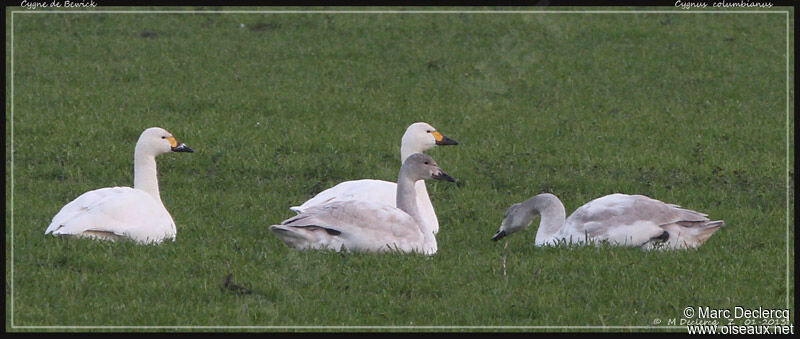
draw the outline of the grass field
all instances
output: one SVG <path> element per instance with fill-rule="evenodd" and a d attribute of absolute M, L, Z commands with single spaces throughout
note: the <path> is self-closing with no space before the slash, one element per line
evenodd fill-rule
<path fill-rule="evenodd" d="M 16 331 L 67 330 L 204 329 L 251 330 L 357 330 L 618 331 L 686 331 L 667 322 L 681 318 L 685 307 L 791 309 L 794 320 L 794 128 L 794 115 L 786 117 L 794 88 L 787 94 L 787 14 L 599 13 L 449 13 L 445 14 L 287 13 L 174 13 L 72 14 L 24 12 L 7 13 L 6 80 L 6 141 L 6 329 Z M 399 164 L 399 143 L 406 126 L 417 121 L 426 121 L 461 144 L 428 151 L 458 183 L 434 182 L 427 184 L 441 225 L 436 256 L 345 254 L 287 249 L 267 228 L 295 214 L 287 209 L 342 181 L 365 178 L 396 180 Z M 616 192 L 645 195 L 724 219 L 727 225 L 698 250 L 651 252 L 622 248 L 536 248 L 533 243 L 537 222 L 526 232 L 510 236 L 503 275 L 503 242 L 490 242 L 508 206 L 542 192 L 551 192 L 562 198 L 568 213 L 593 198 Z M 141 131 L 152 126 L 164 127 L 196 151 L 158 157 L 160 193 L 178 228 L 177 241 L 157 246 L 61 239 L 42 234 L 60 207 L 90 189 L 132 185 L 133 147 Z"/>

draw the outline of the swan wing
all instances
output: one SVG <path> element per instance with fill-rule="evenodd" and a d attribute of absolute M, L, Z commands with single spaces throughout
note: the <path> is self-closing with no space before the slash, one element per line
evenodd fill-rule
<path fill-rule="evenodd" d="M 326 204 L 337 201 L 358 200 L 373 202 L 393 207 L 396 207 L 396 195 L 397 187 L 396 183 L 387 181 L 371 179 L 363 179 L 361 180 L 345 181 L 321 192 L 301 205 L 289 207 L 291 210 L 299 214 L 312 207 Z M 417 204 L 421 219 L 427 224 L 434 234 L 438 233 L 439 226 L 438 219 L 426 188 L 424 181 L 420 181 L 415 184 L 415 188 L 417 193 Z"/>
<path fill-rule="evenodd" d="M 681 209 L 676 205 L 669 204 L 641 195 L 612 194 L 593 200 L 577 209 L 569 216 L 562 231 L 562 237 L 570 237 L 582 241 L 587 238 L 599 240 L 607 240 L 617 245 L 636 246 L 641 246 L 656 238 L 662 237 L 665 229 L 661 226 L 684 221 L 709 221 L 704 214 L 692 211 Z"/>
<path fill-rule="evenodd" d="M 278 225 L 273 225 L 269 228 L 289 246 L 302 249 L 332 249 L 338 251 L 344 249 L 363 252 L 378 252 L 390 250 L 398 250 L 404 252 L 418 251 L 423 241 L 423 237 L 416 222 L 408 214 L 394 207 L 374 202 L 359 200 L 345 200 L 312 207 Z"/>
<path fill-rule="evenodd" d="M 122 237 L 126 237 L 140 242 L 159 241 L 165 238 L 175 237 L 175 226 L 171 217 L 161 202 L 153 198 L 143 191 L 127 187 L 111 187 L 90 191 L 83 194 L 63 207 L 53 218 L 51 223 L 46 230 L 44 234 L 63 235 L 81 235 L 86 232 L 96 232 L 107 233 Z"/>
<path fill-rule="evenodd" d="M 336 201 L 355 200 L 362 200 L 376 202 L 391 206 L 395 206 L 396 192 L 396 183 L 381 180 L 369 179 L 362 179 L 342 182 L 319 193 L 299 206 L 294 206 L 290 207 L 291 210 L 300 213 L 311 207 L 325 204 Z"/>

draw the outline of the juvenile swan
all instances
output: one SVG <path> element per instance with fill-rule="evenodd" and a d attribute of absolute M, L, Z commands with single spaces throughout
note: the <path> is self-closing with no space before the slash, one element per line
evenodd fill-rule
<path fill-rule="evenodd" d="M 455 182 L 453 178 L 444 172 L 430 156 L 421 153 L 417 153 L 408 157 L 400 168 L 397 185 L 396 207 L 371 201 L 359 200 L 344 200 L 311 207 L 297 215 L 284 221 L 279 225 L 270 225 L 270 230 L 290 247 L 301 249 L 328 249 L 338 251 L 372 252 L 395 251 L 408 253 L 415 252 L 433 256 L 437 250 L 436 238 L 427 223 L 422 222 L 416 198 L 415 182 L 427 179 L 435 179 Z"/>
<path fill-rule="evenodd" d="M 384 204 L 395 207 L 396 183 L 387 181 L 370 179 L 346 181 L 321 192 L 301 205 L 290 207 L 291 210 L 300 213 L 311 207 L 335 201 L 350 200 L 365 200 Z M 411 154 L 423 152 L 437 145 L 455 145 L 459 143 L 443 135 L 430 125 L 424 122 L 417 122 L 408 127 L 401 140 L 401 163 L 405 161 Z M 433 230 L 434 234 L 438 233 L 439 223 L 425 185 L 425 181 L 418 181 L 415 186 L 417 194 L 417 205 L 423 222 L 427 224 Z"/>
<path fill-rule="evenodd" d="M 45 233 L 60 236 L 88 237 L 93 239 L 114 240 L 126 238 L 141 243 L 159 243 L 165 239 L 175 239 L 176 229 L 173 219 L 162 203 L 159 192 L 155 157 L 160 154 L 170 152 L 194 152 L 183 143 L 178 142 L 174 136 L 162 128 L 153 127 L 145 130 L 138 139 L 134 153 L 134 187 L 109 187 L 86 192 L 64 206 L 53 218 Z"/>
<path fill-rule="evenodd" d="M 492 240 L 497 240 L 528 227 L 537 215 L 541 216 L 540 224 L 535 237 L 535 244 L 539 246 L 550 245 L 561 242 L 581 244 L 586 241 L 601 241 L 606 240 L 611 244 L 621 246 L 638 246 L 644 249 L 661 248 L 683 249 L 699 247 L 716 231 L 723 225 L 724 221 L 711 221 L 706 214 L 686 209 L 641 195 L 612 194 L 595 199 L 578 208 L 565 220 L 565 209 L 561 201 L 553 194 L 544 193 L 508 207 L 499 230 Z"/>

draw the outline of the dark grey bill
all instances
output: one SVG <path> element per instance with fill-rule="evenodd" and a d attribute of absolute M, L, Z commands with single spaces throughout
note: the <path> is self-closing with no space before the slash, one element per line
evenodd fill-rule
<path fill-rule="evenodd" d="M 501 230 L 491 238 L 491 240 L 496 241 L 506 236 L 507 235 L 505 231 L 503 230 Z"/>
<path fill-rule="evenodd" d="M 443 180 L 451 182 L 456 182 L 456 179 L 452 177 L 443 171 L 441 171 L 437 174 L 435 174 L 434 173 L 433 178 L 439 180 Z"/>
<path fill-rule="evenodd" d="M 458 142 L 443 135 L 442 136 L 442 140 L 438 141 L 436 141 L 436 145 L 456 145 L 460 144 Z"/>

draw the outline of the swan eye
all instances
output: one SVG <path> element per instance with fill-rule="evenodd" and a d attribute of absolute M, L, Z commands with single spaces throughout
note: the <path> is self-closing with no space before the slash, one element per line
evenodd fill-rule
<path fill-rule="evenodd" d="M 160 137 L 163 139 L 166 139 L 166 137 L 164 136 Z"/>
<path fill-rule="evenodd" d="M 427 130 L 426 133 L 431 133 L 432 131 L 431 130 Z"/>
<path fill-rule="evenodd" d="M 427 161 L 426 161 L 423 163 L 427 165 L 430 163 Z"/>

